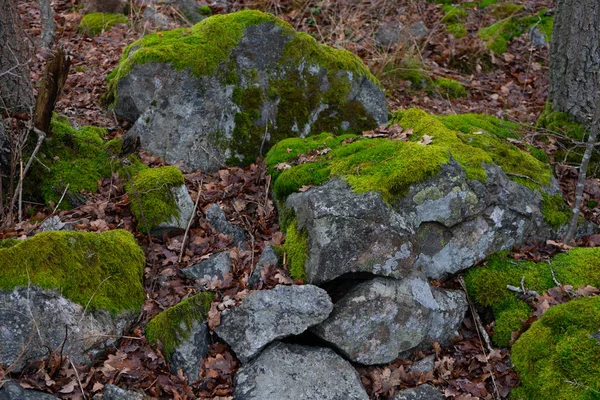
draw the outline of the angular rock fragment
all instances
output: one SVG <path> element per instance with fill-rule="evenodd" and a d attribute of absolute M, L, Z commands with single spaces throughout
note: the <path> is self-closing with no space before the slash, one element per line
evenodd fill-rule
<path fill-rule="evenodd" d="M 236 375 L 236 379 L 234 398 L 240 400 L 365 400 L 369 398 L 361 383 L 358 373 L 349 363 L 330 349 L 296 345 L 276 342 L 263 351 L 259 356 L 248 364 L 242 366 Z"/>
<path fill-rule="evenodd" d="M 320 323 L 328 317 L 333 307 L 331 300 L 326 291 L 315 286 L 310 285 L 290 286 L 279 285 L 270 290 L 256 291 L 242 301 L 241 305 L 223 312 L 221 316 L 221 324 L 214 329 L 218 336 L 228 344 L 242 362 L 246 362 L 257 355 L 263 348 L 273 341 L 304 332 L 308 327 Z"/>

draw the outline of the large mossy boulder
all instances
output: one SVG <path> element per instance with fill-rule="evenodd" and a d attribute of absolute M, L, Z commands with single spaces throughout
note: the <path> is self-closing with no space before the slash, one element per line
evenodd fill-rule
<path fill-rule="evenodd" d="M 551 169 L 536 150 L 524 151 L 505 139 L 517 136 L 516 126 L 488 116 L 471 115 L 434 117 L 417 108 L 396 112 L 392 121 L 411 133 L 409 141 L 342 135 L 323 134 L 303 139 L 287 139 L 274 146 L 265 159 L 274 177 L 273 190 L 280 205 L 283 225 L 288 237 L 284 246 L 293 276 L 319 285 L 348 273 L 364 272 L 401 279 L 420 270 L 429 278 L 439 279 L 470 267 L 494 253 L 530 241 L 555 238 L 568 220 L 569 213 Z"/>
<path fill-rule="evenodd" d="M 335 133 L 356 132 L 371 129 L 387 121 L 385 98 L 379 83 L 359 58 L 345 50 L 338 50 L 318 43 L 309 35 L 297 32 L 287 23 L 271 15 L 255 11 L 242 11 L 236 13 L 212 16 L 189 28 L 184 28 L 148 35 L 126 47 L 118 68 L 109 75 L 109 98 L 117 115 L 135 123 L 129 134 L 140 136 L 142 148 L 162 157 L 169 163 L 181 162 L 188 169 L 216 170 L 225 164 L 249 164 L 280 140 L 290 137 L 301 137 L 326 131 Z"/>
<path fill-rule="evenodd" d="M 512 361 L 521 379 L 521 386 L 513 390 L 510 398 L 534 400 L 550 399 L 563 400 L 592 400 L 600 398 L 600 296 L 571 301 L 551 308 L 518 339 L 512 349 Z"/>
<path fill-rule="evenodd" d="M 495 254 L 486 261 L 485 265 L 470 270 L 464 275 L 470 297 L 480 306 L 489 307 L 493 311 L 496 321 L 492 338 L 495 344 L 506 348 L 510 344 L 513 332 L 521 330 L 524 322 L 531 316 L 531 310 L 528 304 L 520 298 L 518 294 L 508 290 L 507 285 L 519 287 L 522 282 L 527 289 L 543 293 L 549 289 L 555 287 L 557 282 L 575 287 L 590 285 L 596 287 L 600 287 L 600 248 L 575 248 L 566 253 L 557 255 L 547 262 L 516 261 L 502 253 Z"/>
<path fill-rule="evenodd" d="M 63 231 L 40 233 L 24 241 L 11 241 L 7 246 L 0 246 L 0 333 L 0 365 L 7 366 L 15 363 L 12 371 L 19 371 L 30 358 L 48 355 L 48 350 L 61 350 L 76 363 L 87 364 L 91 363 L 96 354 L 111 344 L 121 335 L 140 309 L 145 297 L 142 285 L 142 278 L 145 261 L 143 252 L 129 232 L 121 230 L 113 230 L 101 234 Z"/>

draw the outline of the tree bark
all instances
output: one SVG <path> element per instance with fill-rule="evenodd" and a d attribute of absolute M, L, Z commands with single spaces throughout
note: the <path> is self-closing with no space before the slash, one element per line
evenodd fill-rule
<path fill-rule="evenodd" d="M 33 105 L 33 96 L 28 63 L 30 52 L 21 21 L 18 14 L 15 0 L 0 0 L 0 112 L 7 113 L 28 113 Z"/>
<path fill-rule="evenodd" d="M 554 26 L 551 44 L 550 75 L 550 89 L 549 98 L 555 111 L 567 112 L 579 122 L 591 128 L 592 116 L 595 109 L 598 86 L 593 76 L 600 69 L 600 2 L 596 0 L 557 0 Z"/>
<path fill-rule="evenodd" d="M 54 43 L 55 37 L 55 32 L 54 13 L 49 0 L 39 0 L 39 4 L 41 17 L 42 27 L 42 32 L 40 38 L 40 46 L 46 51 L 50 51 Z"/>
<path fill-rule="evenodd" d="M 36 104 L 34 116 L 34 126 L 43 132 L 49 133 L 51 119 L 54 108 L 68 75 L 71 61 L 70 57 L 67 57 L 62 48 L 58 48 L 53 54 L 46 67 L 41 86 L 40 86 L 36 100 Z"/>

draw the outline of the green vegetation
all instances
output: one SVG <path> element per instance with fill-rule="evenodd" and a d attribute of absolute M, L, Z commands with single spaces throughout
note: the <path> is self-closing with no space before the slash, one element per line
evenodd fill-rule
<path fill-rule="evenodd" d="M 178 304 L 162 312 L 154 317 L 146 326 L 145 335 L 147 339 L 150 343 L 162 343 L 164 353 L 167 357 L 171 356 L 175 348 L 188 338 L 190 334 L 190 330 L 195 322 L 203 322 L 206 318 L 210 309 L 210 305 L 215 294 L 211 292 L 201 292 L 182 301 Z"/>
<path fill-rule="evenodd" d="M 506 289 L 506 285 L 520 286 L 521 278 L 525 277 L 524 284 L 527 289 L 534 290 L 541 294 L 551 288 L 556 286 L 552 276 L 553 270 L 557 281 L 563 284 L 577 287 L 587 285 L 600 286 L 600 248 L 574 248 L 567 254 L 560 254 L 554 257 L 550 263 L 516 262 L 506 256 L 505 252 L 498 253 L 488 259 L 485 266 L 470 269 L 465 276 L 468 293 L 475 302 L 483 306 L 491 307 L 497 320 L 493 340 L 499 346 L 508 346 L 511 338 L 511 333 L 520 329 L 524 320 L 530 316 L 530 310 L 526 303 L 520 300 L 517 294 Z"/>
<path fill-rule="evenodd" d="M 460 6 L 457 6 L 448 4 L 443 7 L 442 10 L 445 11 L 445 15 L 441 20 L 442 23 L 446 24 L 446 32 L 447 32 L 453 35 L 458 39 L 463 37 L 467 35 L 467 30 L 464 25 L 464 21 L 468 15 L 467 11 Z"/>
<path fill-rule="evenodd" d="M 123 178 L 145 167 L 136 156 L 129 156 L 127 165 L 123 164 L 118 156 L 121 150 L 121 139 L 116 139 L 106 142 L 103 139 L 107 133 L 105 129 L 92 126 L 85 126 L 78 129 L 73 128 L 65 117 L 54 116 L 51 122 L 51 136 L 45 140 L 37 156 L 40 162 L 33 162 L 30 178 L 26 182 L 25 193 L 35 198 L 41 194 L 43 201 L 57 203 L 68 185 L 67 194 L 60 205 L 61 209 L 67 209 L 72 207 L 70 196 L 79 194 L 82 190 L 94 192 L 98 189 L 98 181 L 105 177 L 110 177 L 113 172 L 118 172 Z"/>
<path fill-rule="evenodd" d="M 103 31 L 111 30 L 109 29 L 116 24 L 123 23 L 128 23 L 128 20 L 126 16 L 122 14 L 96 13 L 91 13 L 84 16 L 81 21 L 79 27 L 79 32 L 84 33 L 90 36 L 93 36 Z"/>
<path fill-rule="evenodd" d="M 12 247 L 21 242 L 20 240 L 16 239 L 2 239 L 4 240 L 0 240 L 0 249 Z"/>
<path fill-rule="evenodd" d="M 202 6 L 198 8 L 198 13 L 205 16 L 210 16 L 212 15 L 212 11 L 209 5 L 203 5 Z"/>
<path fill-rule="evenodd" d="M 114 230 L 102 233 L 93 233 L 58 231 L 39 233 L 31 238 L 6 248 L 0 248 L 0 289 L 6 290 L 33 285 L 46 289 L 55 289 L 64 297 L 91 310 L 102 309 L 115 313 L 126 310 L 138 311 L 143 303 L 145 297 L 142 285 L 142 276 L 145 263 L 144 253 L 130 233 L 123 230 Z"/>
<path fill-rule="evenodd" d="M 505 141 L 511 126 L 488 116 L 465 115 L 461 122 L 460 116 L 432 116 L 419 109 L 397 111 L 390 122 L 414 131 L 408 142 L 379 139 L 368 139 L 352 135 L 335 136 L 325 133 L 314 137 L 288 139 L 275 145 L 266 156 L 266 162 L 274 179 L 274 192 L 279 199 L 283 199 L 305 185 L 318 185 L 333 177 L 343 177 L 357 192 L 378 191 L 390 203 L 394 198 L 403 196 L 411 184 L 428 179 L 439 173 L 442 164 L 449 162 L 451 157 L 462 165 L 469 179 L 486 180 L 483 163 L 494 163 L 503 168 L 505 172 L 527 176 L 543 185 L 549 185 L 551 177 L 551 168 L 530 154 Z M 317 158 L 315 162 L 298 165 L 283 171 L 277 170 L 276 164 L 292 162 L 300 154 L 305 154 L 312 150 L 328 149 L 332 149 Z M 472 131 L 467 125 L 469 120 L 489 130 Z M 417 142 L 427 135 L 433 137 L 431 145 L 424 145 Z M 523 183 L 535 189 L 540 189 L 530 181 Z M 457 130 L 449 128 L 446 124 Z"/>
<path fill-rule="evenodd" d="M 592 335 L 599 334 L 600 320 L 600 297 L 590 297 L 571 301 L 551 308 L 518 339 L 512 349 L 512 361 L 521 378 L 521 386 L 511 391 L 511 398 L 516 399 L 541 400 L 549 399 L 562 400 L 596 400 L 600 398 L 600 340 Z"/>
<path fill-rule="evenodd" d="M 294 279 L 304 280 L 306 278 L 305 269 L 305 265 L 309 252 L 308 238 L 306 232 L 298 229 L 296 220 L 292 219 L 288 224 L 286 232 L 286 240 L 283 249 L 287 255 L 287 263 L 289 267 L 290 276 Z"/>
<path fill-rule="evenodd" d="M 117 69 L 109 75 L 109 90 L 108 101 L 114 103 L 116 99 L 116 83 L 128 74 L 133 65 L 154 62 L 169 63 L 175 70 L 186 70 L 198 77 L 213 75 L 225 84 L 234 85 L 232 98 L 241 108 L 234 118 L 235 126 L 231 140 L 222 139 L 222 146 L 232 149 L 232 156 L 226 163 L 236 165 L 246 165 L 256 160 L 262 146 L 267 150 L 270 144 L 291 136 L 319 133 L 325 131 L 341 133 L 346 129 L 351 129 L 356 133 L 376 127 L 376 122 L 359 101 L 349 99 L 351 85 L 348 75 L 338 73 L 342 70 L 351 72 L 355 77 L 366 77 L 375 83 L 380 84 L 358 57 L 345 50 L 339 50 L 320 44 L 308 34 L 295 32 L 289 24 L 269 14 L 248 10 L 225 15 L 215 15 L 200 22 L 191 28 L 185 28 L 148 35 L 126 47 Z M 289 39 L 284 48 L 279 64 L 279 71 L 273 71 L 268 91 L 258 81 L 257 71 L 239 70 L 230 55 L 242 38 L 247 27 L 265 23 L 277 25 Z M 324 91 L 320 76 L 298 67 L 305 62 L 326 69 L 330 88 Z M 267 100 L 278 102 L 276 121 L 261 121 L 261 108 Z M 321 113 L 315 122 L 313 112 L 321 104 L 327 104 L 328 113 Z M 269 133 L 270 141 L 264 144 L 265 131 Z"/>
<path fill-rule="evenodd" d="M 441 95 L 450 98 L 467 97 L 467 91 L 465 87 L 459 82 L 455 80 L 446 78 L 436 78 L 433 83 L 433 88 L 434 86 L 436 92 L 440 93 Z"/>
<path fill-rule="evenodd" d="M 508 42 L 514 38 L 519 36 L 529 31 L 532 27 L 536 26 L 549 42 L 552 34 L 553 24 L 553 17 L 546 15 L 547 10 L 543 10 L 536 14 L 522 17 L 517 16 L 521 6 L 509 7 L 506 6 L 500 7 L 500 3 L 496 8 L 500 14 L 505 13 L 510 13 L 507 17 L 488 27 L 480 29 L 478 33 L 479 38 L 486 42 L 487 48 L 498 54 L 502 54 L 506 52 Z"/>
<path fill-rule="evenodd" d="M 184 176 L 175 166 L 168 166 L 166 167 L 145 169 L 139 172 L 126 187 L 128 195 L 131 200 L 131 210 L 138 222 L 139 229 L 145 231 L 152 231 L 155 227 L 164 222 L 169 221 L 172 217 L 179 218 L 179 210 L 172 189 L 184 184 Z"/>
<path fill-rule="evenodd" d="M 553 110 L 551 104 L 547 103 L 537 123 L 537 127 L 565 136 L 564 140 L 557 136 L 559 145 L 557 150 L 553 154 L 555 160 L 575 164 L 580 164 L 585 150 L 584 146 L 575 147 L 569 139 L 582 143 L 587 142 L 589 132 L 586 127 L 573 119 L 569 114 Z M 592 155 L 588 168 L 587 175 L 597 177 L 600 160 L 600 155 L 596 150 Z"/>

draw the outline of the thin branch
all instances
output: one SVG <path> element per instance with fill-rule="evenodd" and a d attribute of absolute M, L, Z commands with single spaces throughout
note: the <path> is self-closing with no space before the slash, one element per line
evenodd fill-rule
<path fill-rule="evenodd" d="M 192 214 L 189 220 L 185 231 L 183 240 L 180 254 L 178 259 L 178 263 L 181 263 L 186 246 L 187 237 L 195 216 L 199 202 L 202 192 L 203 181 L 202 179 L 200 183 L 198 186 L 198 192 L 197 197 Z"/>

